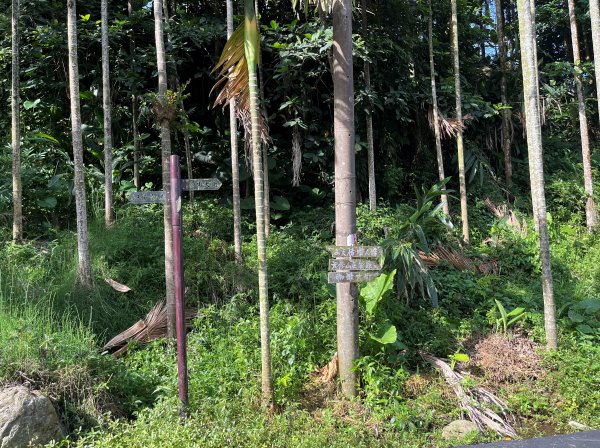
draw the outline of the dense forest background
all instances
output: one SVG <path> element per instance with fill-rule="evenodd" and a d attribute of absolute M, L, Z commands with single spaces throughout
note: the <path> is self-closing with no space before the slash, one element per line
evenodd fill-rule
<path fill-rule="evenodd" d="M 159 90 L 162 75 L 157 50 L 155 12 L 152 1 L 108 1 L 112 138 L 112 180 L 115 222 L 105 219 L 105 145 L 100 0 L 77 2 L 78 62 L 91 282 L 81 282 L 81 216 L 76 216 L 76 164 L 73 150 L 66 1 L 20 0 L 20 96 L 23 238 L 12 238 L 13 194 L 11 124 L 11 1 L 0 0 L 0 293 L 0 386 L 20 384 L 45 392 L 57 410 L 65 439 L 49 446 L 163 447 L 208 446 L 445 446 L 510 437 L 528 437 L 600 427 L 600 237 L 589 220 L 590 204 L 598 203 L 598 174 L 600 126 L 590 6 L 595 0 L 575 1 L 571 24 L 566 0 L 539 0 L 534 7 L 546 213 L 536 216 L 533 176 L 541 173 L 528 148 L 524 77 L 517 7 L 526 1 L 457 0 L 457 36 L 452 36 L 451 1 L 369 0 L 352 5 L 357 243 L 382 246 L 381 277 L 356 288 L 358 356 L 351 360 L 356 389 L 350 395 L 339 387 L 336 288 L 327 283 L 328 251 L 336 236 L 336 145 L 334 141 L 333 14 L 327 7 L 256 0 L 260 26 L 260 105 L 270 137 L 263 142 L 268 188 L 266 263 L 261 258 L 250 140 L 240 122 L 241 242 L 236 242 L 229 107 L 215 106 L 218 93 L 216 68 L 227 40 L 225 2 L 165 0 L 166 108 Z M 220 179 L 222 189 L 184 197 L 183 219 L 186 301 L 188 307 L 190 400 L 185 421 L 180 419 L 175 351 L 164 327 L 158 340 L 121 342 L 118 353 L 107 342 L 140 320 L 165 298 L 165 237 L 163 205 L 129 205 L 131 192 L 163 189 L 164 123 L 169 122 L 173 153 L 181 156 L 183 177 Z M 495 406 L 476 404 L 480 416 L 489 408 L 502 415 L 503 431 L 482 424 L 464 438 L 444 435 L 447 424 L 466 415 L 447 371 L 463 374 L 460 385 L 474 401 L 486 391 L 500 397 Z M 271 391 L 268 408 L 261 405 L 260 312 L 270 305 Z M 470 239 L 462 232 L 457 134 L 462 128 Z M 430 44 L 433 50 L 445 180 L 440 180 L 434 125 Z M 377 209 L 370 204 L 368 116 L 372 117 Z M 580 118 L 585 111 L 591 146 L 591 177 L 585 180 Z M 556 311 L 558 349 L 548 338 L 548 310 Z M 456 116 L 456 55 L 459 59 L 462 118 Z M 581 62 L 574 64 L 572 25 L 577 28 Z M 499 16 L 504 18 L 505 65 L 499 45 Z M 256 274 L 268 270 L 269 290 L 263 295 Z M 233 4 L 235 26 L 244 22 L 244 4 Z M 449 214 L 444 213 L 439 200 L 449 194 Z M 507 170 L 505 147 L 508 140 L 512 170 Z"/>

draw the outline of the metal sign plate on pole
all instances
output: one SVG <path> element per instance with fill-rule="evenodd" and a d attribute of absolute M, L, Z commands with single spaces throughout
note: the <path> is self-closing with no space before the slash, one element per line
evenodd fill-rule
<path fill-rule="evenodd" d="M 326 249 L 331 253 L 332 257 L 337 258 L 377 258 L 381 257 L 382 251 L 381 247 L 377 246 L 327 246 Z"/>
<path fill-rule="evenodd" d="M 218 179 L 214 178 L 207 178 L 205 179 L 185 179 L 181 181 L 182 186 L 182 190 L 187 191 L 200 191 L 219 190 L 222 184 Z"/>
<path fill-rule="evenodd" d="M 146 204 L 153 203 L 165 203 L 165 191 L 139 191 L 131 193 L 128 197 L 129 202 L 136 205 Z"/>
<path fill-rule="evenodd" d="M 374 280 L 380 275 L 380 271 L 353 271 L 349 272 L 328 272 L 328 283 L 353 283 L 366 282 Z"/>
<path fill-rule="evenodd" d="M 381 269 L 380 264 L 374 260 L 368 259 L 357 258 L 353 259 L 329 259 L 329 270 L 336 271 L 377 271 Z"/>

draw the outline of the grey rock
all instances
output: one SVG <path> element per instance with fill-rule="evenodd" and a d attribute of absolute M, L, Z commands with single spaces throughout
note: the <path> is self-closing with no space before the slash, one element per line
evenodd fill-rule
<path fill-rule="evenodd" d="M 480 432 L 476 424 L 468 420 L 455 420 L 449 424 L 444 427 L 442 431 L 442 435 L 443 439 L 447 441 L 452 440 L 458 440 L 462 439 L 469 434 L 473 432 Z"/>
<path fill-rule="evenodd" d="M 18 448 L 32 446 L 41 446 L 53 440 L 61 440 L 62 432 L 56 411 L 48 398 L 36 391 L 31 391 L 25 386 L 12 386 L 0 390 L 0 448 Z"/>

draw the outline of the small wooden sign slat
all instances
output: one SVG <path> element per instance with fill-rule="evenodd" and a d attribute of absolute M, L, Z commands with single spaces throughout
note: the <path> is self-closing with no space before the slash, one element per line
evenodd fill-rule
<path fill-rule="evenodd" d="M 182 190 L 187 191 L 198 191 L 219 190 L 222 184 L 218 179 L 214 178 L 208 178 L 204 179 L 183 179 L 181 182 Z"/>
<path fill-rule="evenodd" d="M 353 283 L 366 282 L 374 280 L 380 275 L 380 271 L 352 271 L 348 272 L 328 272 L 328 283 Z"/>
<path fill-rule="evenodd" d="M 154 203 L 165 203 L 165 191 L 140 191 L 131 193 L 128 197 L 129 202 L 136 205 Z"/>
<path fill-rule="evenodd" d="M 332 257 L 337 258 L 377 258 L 381 257 L 382 251 L 381 247 L 377 246 L 327 246 L 326 249 L 331 253 Z"/>
<path fill-rule="evenodd" d="M 346 271 L 377 271 L 381 269 L 380 264 L 376 261 L 371 259 L 356 258 L 352 259 L 329 259 L 329 270 L 335 271 L 339 270 Z"/>

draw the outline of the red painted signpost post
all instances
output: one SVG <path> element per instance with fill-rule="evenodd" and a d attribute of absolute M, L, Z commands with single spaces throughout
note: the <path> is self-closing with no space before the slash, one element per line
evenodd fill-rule
<path fill-rule="evenodd" d="M 173 239 L 174 275 L 176 311 L 177 362 L 178 366 L 178 386 L 179 396 L 182 406 L 182 415 L 185 415 L 185 411 L 188 405 L 187 349 L 186 346 L 186 328 L 185 315 L 184 292 L 183 254 L 182 233 L 182 195 L 179 156 L 173 154 L 170 158 L 170 176 L 171 186 L 170 197 L 172 208 L 171 219 Z"/>
<path fill-rule="evenodd" d="M 181 180 L 179 156 L 173 154 L 170 159 L 170 170 L 171 190 L 168 194 L 163 191 L 141 191 L 130 194 L 128 198 L 131 203 L 137 205 L 156 203 L 164 203 L 170 200 L 172 212 L 171 219 L 173 238 L 174 274 L 176 313 L 176 326 L 178 373 L 178 392 L 182 407 L 181 415 L 185 417 L 185 411 L 188 405 L 188 387 L 187 364 L 186 333 L 185 307 L 184 292 L 183 247 L 182 218 L 182 191 L 197 191 L 218 190 L 221 186 L 221 182 L 214 178 Z"/>

